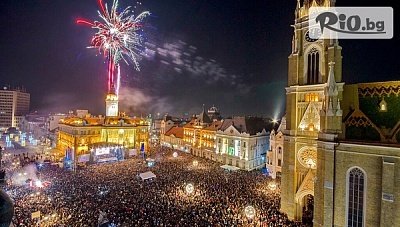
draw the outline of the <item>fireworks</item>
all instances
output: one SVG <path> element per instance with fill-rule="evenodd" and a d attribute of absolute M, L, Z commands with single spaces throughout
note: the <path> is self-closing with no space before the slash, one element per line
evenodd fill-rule
<path fill-rule="evenodd" d="M 142 29 L 143 21 L 151 12 L 145 11 L 136 16 L 132 12 L 130 5 L 121 12 L 117 12 L 118 4 L 118 0 L 114 0 L 111 9 L 108 9 L 107 4 L 103 4 L 102 0 L 99 0 L 99 4 L 102 9 L 98 13 L 103 22 L 96 21 L 92 22 L 80 19 L 76 21 L 79 23 L 86 24 L 98 30 L 92 38 L 90 48 L 96 48 L 108 58 L 108 90 L 110 93 L 114 87 L 116 95 L 118 95 L 120 84 L 120 72 L 119 63 L 122 59 L 129 65 L 128 60 L 132 61 L 137 71 L 140 71 L 138 60 L 137 60 L 142 52 L 143 36 L 139 33 Z"/>

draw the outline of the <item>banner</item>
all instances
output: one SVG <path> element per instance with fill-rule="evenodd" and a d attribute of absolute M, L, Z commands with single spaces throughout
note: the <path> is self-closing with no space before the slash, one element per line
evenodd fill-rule
<path fill-rule="evenodd" d="M 108 147 L 105 147 L 101 148 L 97 148 L 95 149 L 95 153 L 96 155 L 100 155 L 109 154 L 110 152 L 110 148 Z"/>
<path fill-rule="evenodd" d="M 79 155 L 78 158 L 78 162 L 88 162 L 90 157 L 90 155 L 89 154 L 85 154 L 83 155 Z"/>
<path fill-rule="evenodd" d="M 97 163 L 98 161 L 98 163 L 111 162 L 117 161 L 119 160 L 115 157 L 110 157 L 108 158 L 98 159 Z"/>

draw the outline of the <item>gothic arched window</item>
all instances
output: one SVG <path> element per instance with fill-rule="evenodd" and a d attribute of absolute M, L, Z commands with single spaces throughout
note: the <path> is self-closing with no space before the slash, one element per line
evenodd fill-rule
<path fill-rule="evenodd" d="M 365 221 L 365 204 L 364 204 L 366 196 L 366 177 L 363 171 L 359 168 L 355 167 L 348 172 L 347 180 L 348 178 L 347 187 L 347 227 L 361 227 L 365 226 L 364 219 Z"/>
<path fill-rule="evenodd" d="M 318 51 L 314 46 L 308 53 L 307 56 L 307 84 L 315 84 L 319 83 L 319 71 L 320 55 Z"/>

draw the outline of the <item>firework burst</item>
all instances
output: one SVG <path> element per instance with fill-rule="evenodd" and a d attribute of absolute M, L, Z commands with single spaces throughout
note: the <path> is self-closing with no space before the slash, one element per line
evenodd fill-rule
<path fill-rule="evenodd" d="M 117 11 L 118 5 L 118 0 L 114 0 L 111 9 L 108 9 L 107 4 L 103 4 L 103 0 L 98 0 L 101 9 L 98 13 L 103 22 L 96 21 L 92 22 L 80 19 L 76 23 L 89 25 L 93 28 L 98 30 L 92 38 L 91 41 L 91 45 L 87 48 L 96 48 L 108 58 L 108 91 L 112 92 L 114 88 L 117 96 L 120 85 L 120 73 L 119 62 L 122 60 L 129 65 L 128 60 L 132 61 L 137 71 L 140 71 L 138 60 L 138 58 L 142 52 L 143 36 L 139 33 L 142 29 L 142 21 L 151 13 L 147 11 L 143 12 L 136 16 L 133 13 L 129 6 L 120 12 Z"/>

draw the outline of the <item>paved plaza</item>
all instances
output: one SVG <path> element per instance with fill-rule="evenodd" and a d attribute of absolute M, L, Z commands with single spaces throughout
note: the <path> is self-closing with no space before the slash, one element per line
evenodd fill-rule
<path fill-rule="evenodd" d="M 47 181 L 52 183 L 45 187 L 29 187 L 20 180 L 3 188 L 15 200 L 15 213 L 13 224 L 19 226 L 98 226 L 100 222 L 108 222 L 109 226 L 240 226 L 307 226 L 302 224 L 288 221 L 286 216 L 279 212 L 279 183 L 272 180 L 258 171 L 236 171 L 230 172 L 220 168 L 220 164 L 203 159 L 199 159 L 189 154 L 181 152 L 175 158 L 172 150 L 164 149 L 156 152 L 150 157 L 156 161 L 150 168 L 144 159 L 137 157 L 118 162 L 90 165 L 75 172 L 50 165 L 38 168 L 33 164 L 11 170 L 13 176 L 23 178 L 25 173 L 25 177 L 38 178 L 43 182 Z M 148 171 L 154 173 L 157 177 L 150 179 L 142 180 L 139 174 Z M 246 215 L 245 208 L 250 206 L 254 208 L 255 213 L 251 215 Z M 32 218 L 32 214 L 37 215 L 40 210 L 40 216 Z"/>

